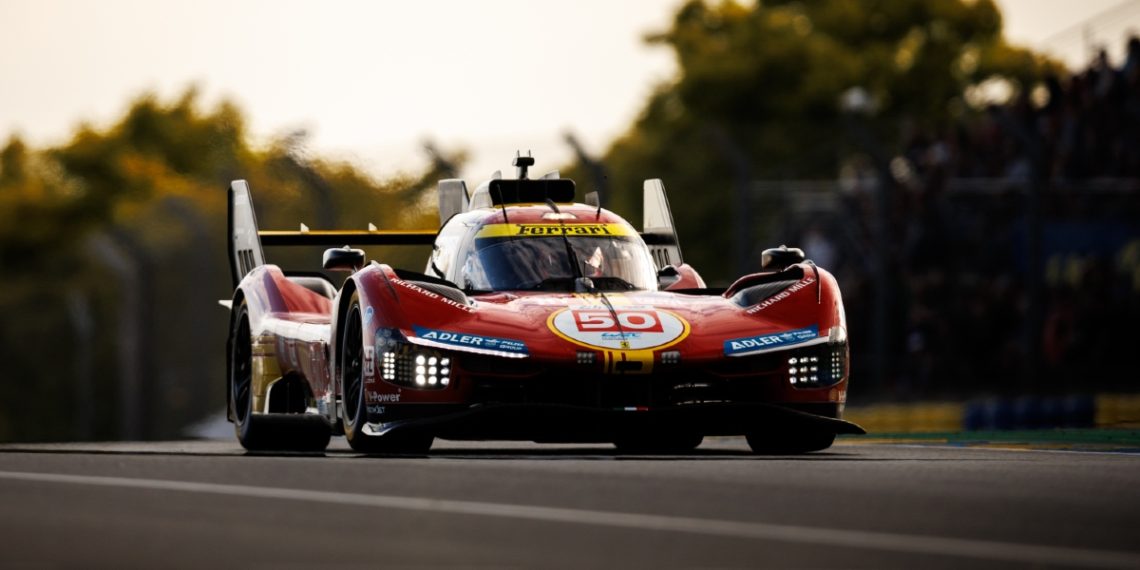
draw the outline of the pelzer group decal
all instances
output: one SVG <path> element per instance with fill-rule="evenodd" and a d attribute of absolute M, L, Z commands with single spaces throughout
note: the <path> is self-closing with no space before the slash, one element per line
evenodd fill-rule
<path fill-rule="evenodd" d="M 614 350 L 641 350 L 661 348 L 681 341 L 690 333 L 690 326 L 685 320 L 671 312 L 648 307 L 625 306 L 616 308 L 612 311 L 604 306 L 590 306 L 564 309 L 553 314 L 548 321 L 549 328 L 556 334 L 566 340 L 587 347 Z"/>

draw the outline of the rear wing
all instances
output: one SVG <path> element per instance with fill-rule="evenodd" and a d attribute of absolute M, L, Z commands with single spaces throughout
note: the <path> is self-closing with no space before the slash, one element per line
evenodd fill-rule
<path fill-rule="evenodd" d="M 680 266 L 683 260 L 673 218 L 663 183 L 660 179 L 650 179 L 644 181 L 643 223 L 642 236 L 647 245 L 659 270 L 667 265 Z"/>
<path fill-rule="evenodd" d="M 370 229 L 361 231 L 345 230 L 309 230 L 303 226 L 300 231 L 264 231 L 258 229 L 249 186 L 245 180 L 234 180 L 228 188 L 228 232 L 230 236 L 229 253 L 231 272 L 234 288 L 250 271 L 266 263 L 263 246 L 308 246 L 433 245 L 437 230 L 411 230 L 399 231 Z"/>

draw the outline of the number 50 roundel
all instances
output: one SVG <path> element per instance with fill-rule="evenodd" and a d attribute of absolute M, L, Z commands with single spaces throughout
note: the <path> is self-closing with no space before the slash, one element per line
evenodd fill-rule
<path fill-rule="evenodd" d="M 640 350 L 661 348 L 681 341 L 690 333 L 690 326 L 684 319 L 670 312 L 657 309 L 628 307 L 616 308 L 613 313 L 605 307 L 565 308 L 550 316 L 548 327 L 559 336 L 573 343 L 593 348 L 617 350 Z"/>

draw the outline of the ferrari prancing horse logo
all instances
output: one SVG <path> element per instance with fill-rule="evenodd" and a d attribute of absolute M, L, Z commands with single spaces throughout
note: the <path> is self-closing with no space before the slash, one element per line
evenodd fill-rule
<path fill-rule="evenodd" d="M 690 326 L 685 320 L 670 312 L 647 307 L 622 307 L 612 310 L 602 307 L 580 307 L 563 309 L 551 315 L 548 321 L 549 328 L 559 336 L 567 340 L 586 347 L 614 350 L 640 350 L 661 348 L 681 341 L 690 333 Z"/>

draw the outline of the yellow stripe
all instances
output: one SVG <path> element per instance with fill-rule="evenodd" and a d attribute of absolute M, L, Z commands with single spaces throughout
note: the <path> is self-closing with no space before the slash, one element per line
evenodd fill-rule
<path fill-rule="evenodd" d="M 914 405 L 892 404 L 883 404 L 853 407 L 847 406 L 843 418 L 863 426 L 869 433 L 896 433 L 957 432 L 963 430 L 964 405 L 956 403 L 928 403 Z"/>
<path fill-rule="evenodd" d="M 1103 428 L 1133 428 L 1140 427 L 1140 394 L 1099 394 L 1096 399 L 1096 426 Z"/>
<path fill-rule="evenodd" d="M 535 237 L 558 236 L 564 233 L 569 236 L 598 237 L 623 236 L 632 236 L 637 234 L 630 226 L 622 224 L 569 224 L 563 225 L 553 223 L 515 224 L 488 224 L 482 227 L 475 237 L 481 238 L 492 237 Z"/>
<path fill-rule="evenodd" d="M 648 374 L 652 372 L 654 363 L 654 349 L 648 349 L 646 350 L 625 350 L 607 351 L 607 361 L 611 364 L 606 371 L 611 374 Z M 639 362 L 643 365 L 640 370 L 622 372 L 618 370 L 617 363 L 625 361 Z"/>

